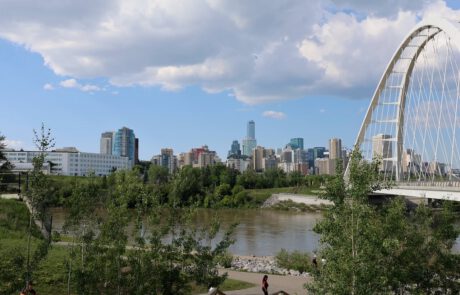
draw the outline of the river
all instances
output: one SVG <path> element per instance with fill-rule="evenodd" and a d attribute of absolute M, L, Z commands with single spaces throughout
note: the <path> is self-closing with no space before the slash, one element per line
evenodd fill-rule
<path fill-rule="evenodd" d="M 217 212 L 223 228 L 227 228 L 230 224 L 238 222 L 234 237 L 237 241 L 228 249 L 234 254 L 243 255 L 270 256 L 274 255 L 283 248 L 290 251 L 297 250 L 313 253 L 319 246 L 319 235 L 313 232 L 316 222 L 322 218 L 322 214 L 313 212 L 304 213 L 259 209 L 222 209 L 217 211 L 208 209 L 200 209 L 194 221 L 195 225 L 201 227 L 210 223 L 216 212 Z M 53 226 L 54 230 L 60 231 L 65 220 L 65 211 L 61 208 L 52 208 L 53 220 Z M 460 252 L 460 237 L 458 237 L 453 252 Z"/>

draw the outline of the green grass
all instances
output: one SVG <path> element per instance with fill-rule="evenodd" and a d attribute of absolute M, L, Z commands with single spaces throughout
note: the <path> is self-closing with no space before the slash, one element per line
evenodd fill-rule
<path fill-rule="evenodd" d="M 219 290 L 224 291 L 222 292 L 229 291 L 240 290 L 250 288 L 255 286 L 254 284 L 243 281 L 227 278 L 224 282 L 219 288 Z M 192 290 L 192 294 L 198 294 L 207 293 L 208 289 L 205 287 L 201 286 L 197 287 L 195 286 Z"/>
<path fill-rule="evenodd" d="M 300 187 L 286 187 L 280 188 L 258 189 L 250 189 L 246 190 L 249 194 L 249 196 L 253 199 L 256 204 L 262 204 L 266 200 L 271 197 L 272 194 L 283 193 L 288 193 L 304 195 L 313 195 L 318 196 L 319 188 L 314 188 L 302 186 Z"/>

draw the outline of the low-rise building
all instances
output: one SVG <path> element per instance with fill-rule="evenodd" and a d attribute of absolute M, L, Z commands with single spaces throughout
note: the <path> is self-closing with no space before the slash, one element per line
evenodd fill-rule
<path fill-rule="evenodd" d="M 125 169 L 130 169 L 132 166 L 132 162 L 127 157 L 105 154 L 81 152 L 74 148 L 65 148 L 45 152 L 45 163 L 49 164 L 49 169 L 51 174 L 73 176 L 86 176 L 92 173 L 98 176 L 108 175 L 116 170 Z M 6 157 L 13 165 L 26 169 L 30 165 L 26 165 L 27 163 L 32 164 L 35 157 L 39 156 L 43 152 L 37 151 L 8 151 L 4 153 Z"/>

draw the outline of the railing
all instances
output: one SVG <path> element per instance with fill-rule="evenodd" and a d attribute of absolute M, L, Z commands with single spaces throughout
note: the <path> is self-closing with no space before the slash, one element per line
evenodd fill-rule
<path fill-rule="evenodd" d="M 0 173 L 0 193 L 6 194 L 4 193 L 20 194 L 28 189 L 28 180 L 29 178 L 28 173 L 22 172 L 3 172 L 5 173 Z"/>
<path fill-rule="evenodd" d="M 415 181 L 413 182 L 400 182 L 396 183 L 396 186 L 401 187 L 401 186 L 420 187 L 439 187 L 456 188 L 460 188 L 460 181 Z"/>

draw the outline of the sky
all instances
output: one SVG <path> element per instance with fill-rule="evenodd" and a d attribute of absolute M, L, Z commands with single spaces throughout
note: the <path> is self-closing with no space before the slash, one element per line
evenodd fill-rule
<path fill-rule="evenodd" d="M 255 1 L 221 0 L 97 0 L 65 1 L 1 0 L 0 6 L 0 131 L 10 148 L 33 149 L 33 129 L 39 129 L 42 122 L 51 129 L 57 147 L 74 146 L 84 152 L 99 152 L 100 133 L 126 127 L 133 129 L 140 142 L 140 159 L 149 160 L 164 147 L 172 147 L 177 154 L 206 144 L 224 159 L 233 140 L 240 140 L 245 136 L 247 120 L 255 120 L 257 144 L 270 148 L 284 147 L 292 137 L 304 137 L 306 147 L 327 146 L 329 138 L 341 137 L 343 147 L 352 147 L 376 85 L 390 58 L 402 40 L 419 21 L 434 17 L 460 21 L 460 1 L 420 0 L 315 0 Z"/>

